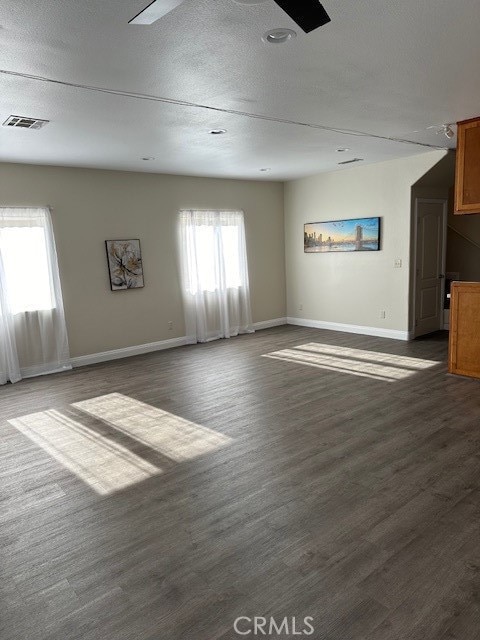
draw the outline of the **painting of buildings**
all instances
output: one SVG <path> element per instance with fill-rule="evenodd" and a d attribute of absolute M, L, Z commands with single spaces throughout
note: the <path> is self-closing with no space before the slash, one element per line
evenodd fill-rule
<path fill-rule="evenodd" d="M 380 247 L 380 217 L 353 219 L 323 222 L 305 223 L 304 228 L 304 253 L 348 252 L 353 251 L 378 251 Z"/>

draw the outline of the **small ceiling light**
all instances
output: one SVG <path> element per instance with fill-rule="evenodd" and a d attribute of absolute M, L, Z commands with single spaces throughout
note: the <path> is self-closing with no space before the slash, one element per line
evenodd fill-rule
<path fill-rule="evenodd" d="M 151 161 L 155 160 L 155 157 L 143 157 L 142 160 L 145 161 Z"/>
<path fill-rule="evenodd" d="M 449 124 L 444 124 L 441 131 L 448 139 L 452 139 L 454 136 L 455 135 L 453 130 Z"/>
<path fill-rule="evenodd" d="M 263 168 L 261 168 L 260 171 L 263 172 L 267 172 L 271 171 L 271 168 L 267 167 Z"/>
<path fill-rule="evenodd" d="M 350 150 L 351 149 L 347 148 L 341 147 L 342 148 L 337 148 L 336 151 L 339 152 L 346 152 Z"/>
<path fill-rule="evenodd" d="M 446 124 L 440 125 L 434 125 L 427 127 L 427 130 L 434 129 L 435 129 L 435 133 L 438 135 L 442 134 L 446 136 L 449 140 L 453 138 L 455 134 L 451 124 L 447 123 Z"/>
<path fill-rule="evenodd" d="M 297 34 L 294 30 L 289 29 L 285 28 L 277 28 L 268 31 L 264 34 L 262 38 L 263 42 L 267 43 L 278 44 L 282 44 L 287 42 L 295 38 Z"/>
<path fill-rule="evenodd" d="M 213 129 L 208 132 L 212 135 L 221 135 L 227 133 L 227 130 L 225 129 Z"/>

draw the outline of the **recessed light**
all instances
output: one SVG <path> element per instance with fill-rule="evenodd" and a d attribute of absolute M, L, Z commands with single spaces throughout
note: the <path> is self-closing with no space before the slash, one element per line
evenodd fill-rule
<path fill-rule="evenodd" d="M 348 148 L 341 147 L 336 149 L 337 152 L 346 152 L 350 150 L 349 148 Z"/>
<path fill-rule="evenodd" d="M 225 129 L 213 129 L 208 132 L 212 135 L 221 135 L 227 133 L 227 130 Z"/>
<path fill-rule="evenodd" d="M 282 44 L 287 42 L 295 38 L 297 34 L 294 30 L 285 28 L 277 28 L 268 31 L 263 35 L 262 40 L 267 43 L 278 44 Z"/>
<path fill-rule="evenodd" d="M 151 161 L 155 160 L 155 157 L 142 157 L 142 160 L 145 161 Z"/>

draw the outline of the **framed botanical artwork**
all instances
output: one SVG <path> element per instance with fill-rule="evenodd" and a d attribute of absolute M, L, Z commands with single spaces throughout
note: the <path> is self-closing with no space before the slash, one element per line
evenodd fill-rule
<path fill-rule="evenodd" d="M 304 253 L 312 253 L 344 252 L 365 251 L 380 251 L 380 231 L 381 221 L 380 217 L 352 219 L 322 222 L 305 223 L 304 228 Z"/>
<path fill-rule="evenodd" d="M 130 240 L 105 240 L 109 271 L 111 291 L 115 291 L 138 288 L 144 287 L 143 267 L 141 254 L 140 239 L 134 239 Z"/>

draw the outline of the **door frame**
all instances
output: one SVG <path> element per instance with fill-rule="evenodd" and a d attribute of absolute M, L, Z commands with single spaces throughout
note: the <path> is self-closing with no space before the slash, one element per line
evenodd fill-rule
<path fill-rule="evenodd" d="M 412 337 L 417 338 L 417 320 L 416 316 L 417 308 L 417 264 L 418 242 L 418 225 L 419 221 L 418 214 L 418 203 L 443 204 L 443 237 L 441 250 L 442 252 L 442 272 L 444 276 L 441 283 L 441 291 L 440 300 L 441 304 L 440 325 L 437 330 L 442 330 L 444 327 L 444 309 L 445 287 L 446 257 L 447 233 L 448 207 L 448 198 L 443 198 L 415 197 L 414 208 L 414 231 L 413 254 L 413 297 L 412 301 L 413 309 L 413 322 Z"/>

